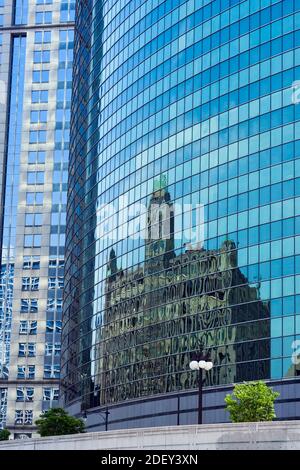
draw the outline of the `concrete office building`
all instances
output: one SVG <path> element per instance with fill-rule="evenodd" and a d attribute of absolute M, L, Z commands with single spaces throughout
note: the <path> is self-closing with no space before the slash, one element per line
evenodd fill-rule
<path fill-rule="evenodd" d="M 75 6 L 73 0 L 0 0 L 0 128 L 1 240 L 0 315 L 0 429 L 7 427 L 15 438 L 26 438 L 35 434 L 35 421 L 43 410 L 58 404 L 60 365 L 61 334 L 66 202 L 73 45 L 73 33 Z"/>

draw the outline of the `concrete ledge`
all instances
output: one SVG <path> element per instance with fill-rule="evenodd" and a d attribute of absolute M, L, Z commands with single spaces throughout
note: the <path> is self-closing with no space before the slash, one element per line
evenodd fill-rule
<path fill-rule="evenodd" d="M 88 433 L 77 435 L 0 442 L 0 451 L 5 450 L 158 450 L 162 449 L 175 450 L 236 450 L 241 449 L 248 450 L 261 449 L 280 450 L 300 450 L 300 421 L 288 421 L 284 422 L 228 424 L 224 423 L 219 424 L 178 426 L 134 429 L 103 432 Z"/>

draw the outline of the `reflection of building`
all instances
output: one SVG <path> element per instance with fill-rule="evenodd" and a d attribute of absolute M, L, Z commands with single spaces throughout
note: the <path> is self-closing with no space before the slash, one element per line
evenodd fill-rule
<path fill-rule="evenodd" d="M 270 318 L 268 305 L 259 300 L 257 288 L 249 286 L 247 280 L 238 267 L 237 252 L 234 242 L 224 242 L 219 250 L 188 250 L 176 257 L 174 253 L 173 231 L 170 239 L 148 240 L 144 266 L 131 271 L 118 269 L 115 251 L 111 251 L 107 269 L 105 323 L 100 327 L 96 345 L 95 389 L 100 392 L 100 403 L 104 404 L 156 393 L 172 392 L 191 388 L 193 378 L 187 369 L 192 353 L 201 343 L 205 349 L 211 349 L 214 368 L 209 378 L 209 384 L 223 384 L 268 377 L 270 372 L 269 355 Z M 149 205 L 171 199 L 167 192 L 161 190 L 154 193 Z"/>
<path fill-rule="evenodd" d="M 0 356 L 0 377 L 7 381 L 9 374 L 9 367 L 11 334 L 12 316 L 13 287 L 14 271 L 14 265 L 3 266 L 1 271 L 0 286 Z"/>
<path fill-rule="evenodd" d="M 58 404 L 59 393 L 64 257 L 67 183 L 68 169 L 70 111 L 75 0 L 1 0 L 0 6 L 0 222 L 0 429 L 7 426 L 14 438 L 30 437 L 36 430 L 35 423 L 42 411 Z"/>

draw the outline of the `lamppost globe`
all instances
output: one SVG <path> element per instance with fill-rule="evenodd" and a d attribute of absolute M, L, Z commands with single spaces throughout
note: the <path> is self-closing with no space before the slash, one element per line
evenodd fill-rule
<path fill-rule="evenodd" d="M 198 361 L 191 361 L 189 367 L 190 365 L 190 369 L 193 370 L 199 370 L 199 365 Z"/>
<path fill-rule="evenodd" d="M 201 359 L 197 361 L 195 360 L 191 361 L 189 365 L 191 370 L 195 371 L 197 370 L 199 371 L 198 376 L 198 424 L 202 424 L 202 405 L 203 383 L 203 375 L 204 371 L 208 371 L 207 372 L 213 368 L 213 364 L 211 361 L 207 361 L 205 360 L 209 358 L 209 354 L 204 355 L 203 352 L 197 354 L 197 359 Z"/>

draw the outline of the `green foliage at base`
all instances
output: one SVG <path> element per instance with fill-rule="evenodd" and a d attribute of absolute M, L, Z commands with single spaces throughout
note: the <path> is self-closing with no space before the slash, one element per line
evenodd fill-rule
<path fill-rule="evenodd" d="M 276 399 L 280 394 L 269 387 L 262 381 L 258 381 L 256 382 L 251 382 L 235 385 L 233 392 L 234 393 L 226 395 L 225 400 L 231 421 L 235 423 L 244 422 L 249 422 L 272 421 L 276 416 L 274 407 L 274 403 Z"/>
<path fill-rule="evenodd" d="M 2 429 L 4 430 L 0 430 L 0 441 L 10 440 L 9 439 L 9 437 L 11 433 L 10 432 L 8 429 Z"/>
<path fill-rule="evenodd" d="M 69 415 L 64 409 L 60 408 L 54 408 L 47 411 L 43 414 L 40 417 L 36 422 L 38 429 L 39 434 L 43 437 L 50 436 L 64 435 L 73 434 L 83 433 L 85 431 L 85 427 L 84 423 L 82 419 L 78 419 L 74 417 Z"/>

